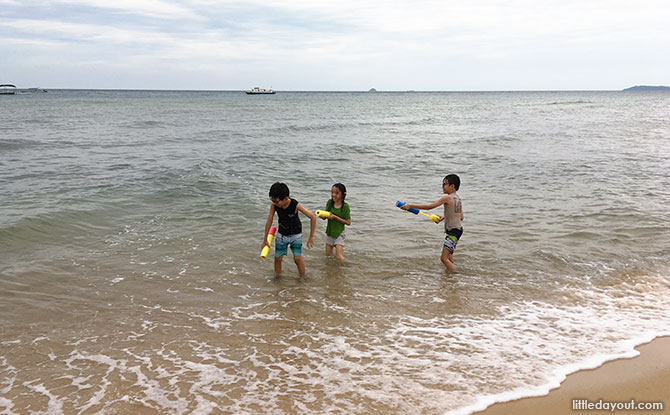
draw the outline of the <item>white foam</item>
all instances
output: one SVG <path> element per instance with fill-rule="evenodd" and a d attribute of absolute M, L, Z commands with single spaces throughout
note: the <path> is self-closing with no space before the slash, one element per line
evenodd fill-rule
<path fill-rule="evenodd" d="M 13 415 L 12 408 L 14 407 L 14 403 L 8 399 L 2 397 L 10 392 L 9 391 L 13 389 L 18 371 L 14 366 L 10 365 L 4 356 L 0 356 L 0 373 L 2 373 L 2 377 L 0 377 L 0 406 L 6 408 L 0 413 L 3 415 Z"/>
<path fill-rule="evenodd" d="M 567 378 L 571 374 L 583 370 L 589 370 L 598 368 L 607 362 L 619 359 L 632 358 L 641 354 L 634 348 L 640 345 L 648 343 L 657 337 L 670 336 L 670 331 L 668 332 L 660 332 L 641 336 L 623 343 L 627 351 L 617 354 L 593 356 L 578 363 L 570 364 L 561 367 L 553 371 L 546 383 L 535 387 L 522 387 L 511 391 L 495 394 L 482 396 L 473 404 L 445 412 L 445 415 L 469 415 L 475 412 L 483 411 L 494 404 L 513 401 L 524 398 L 544 396 L 548 395 L 551 390 L 558 388 Z"/>
<path fill-rule="evenodd" d="M 48 401 L 46 413 L 48 415 L 63 415 L 63 408 L 64 400 L 55 395 L 48 390 L 44 385 L 40 383 L 35 385 L 30 382 L 24 382 L 23 385 L 37 393 L 41 394 L 47 397 Z"/>
<path fill-rule="evenodd" d="M 193 318 L 197 318 L 202 320 L 206 325 L 219 331 L 231 325 L 231 322 L 229 318 L 221 317 L 211 317 L 204 315 L 196 313 L 189 313 L 188 315 Z"/>
<path fill-rule="evenodd" d="M 323 283 L 317 279 L 294 285 L 293 280 L 258 288 L 240 277 L 241 290 L 230 292 L 218 278 L 217 292 L 230 295 L 222 307 L 182 304 L 163 292 L 160 303 L 148 292 L 128 296 L 135 317 L 126 320 L 118 333 L 100 332 L 100 336 L 77 340 L 62 377 L 72 384 L 50 391 L 54 396 L 69 388 L 83 392 L 74 404 L 78 412 L 140 405 L 159 413 L 209 414 L 223 402 L 232 414 L 275 413 L 281 408 L 310 415 L 321 413 L 365 413 L 370 407 L 391 408 L 400 414 L 439 413 L 466 415 L 496 402 L 546 394 L 575 370 L 598 366 L 607 360 L 634 355 L 633 346 L 661 332 L 661 327 L 668 327 L 666 292 L 626 296 L 603 289 L 568 295 L 560 285 L 554 298 L 457 305 L 459 312 L 452 312 L 457 295 L 443 295 L 442 287 L 384 287 L 381 295 L 352 289 L 344 296 L 307 286 Z M 187 291 L 209 282 L 192 280 L 174 286 Z M 112 385 L 118 382 L 133 391 L 125 396 L 115 395 Z M 58 369 L 63 361 L 51 353 L 47 364 Z M 640 338 L 626 341 L 634 324 L 642 334 Z M 637 290 L 635 282 L 614 287 L 627 292 Z M 411 294 L 411 307 L 395 312 Z M 77 391 L 57 398 L 69 403 Z M 46 387 L 53 385 L 46 379 L 35 379 Z M 467 282 L 459 281 L 456 289 L 467 287 Z"/>
<path fill-rule="evenodd" d="M 36 337 L 31 343 L 33 345 L 34 345 L 39 342 L 46 340 L 49 340 L 49 338 L 45 336 L 38 336 L 40 337 Z"/>
<path fill-rule="evenodd" d="M 3 411 L 1 412 L 0 413 L 2 415 L 13 415 L 16 413 L 12 411 L 12 408 L 14 408 L 14 404 L 10 400 L 5 398 L 2 396 L 0 396 L 0 406 L 4 407 Z"/>
<path fill-rule="evenodd" d="M 182 398 L 175 399 L 173 394 L 161 388 L 158 380 L 147 377 L 142 370 L 141 366 L 137 365 L 130 365 L 128 359 L 115 359 L 106 355 L 100 354 L 85 354 L 74 350 L 66 362 L 70 369 L 77 370 L 76 361 L 83 361 L 94 362 L 107 367 L 106 373 L 95 387 L 98 388 L 91 399 L 81 408 L 81 413 L 104 401 L 110 381 L 106 378 L 113 372 L 119 371 L 124 377 L 127 374 L 134 374 L 137 380 L 135 385 L 141 387 L 147 399 L 142 403 L 153 408 L 152 401 L 157 403 L 158 407 L 153 409 L 158 409 L 162 408 L 172 410 L 176 413 L 185 413 L 188 405 L 186 399 Z M 145 368 L 152 367 L 150 358 L 133 355 L 134 358 L 139 360 L 144 363 Z M 71 377 L 73 385 L 79 381 L 79 377 Z"/>

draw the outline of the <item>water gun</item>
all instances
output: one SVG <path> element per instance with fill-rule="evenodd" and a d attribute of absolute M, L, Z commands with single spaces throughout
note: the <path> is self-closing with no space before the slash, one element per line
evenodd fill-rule
<path fill-rule="evenodd" d="M 331 216 L 331 212 L 327 211 L 317 210 L 315 212 L 316 216 L 318 216 L 322 218 L 328 218 Z"/>
<path fill-rule="evenodd" d="M 431 214 L 430 215 L 423 212 L 418 209 L 414 208 L 410 208 L 406 210 L 417 215 L 420 214 L 427 217 L 432 221 L 435 223 L 439 223 L 440 219 L 441 218 L 437 215 Z M 396 203 L 396 207 L 400 207 L 406 204 L 405 203 L 398 200 Z"/>
<path fill-rule="evenodd" d="M 267 238 L 268 245 L 263 248 L 261 254 L 260 253 L 261 258 L 266 258 L 268 255 L 270 248 L 270 246 L 272 242 L 276 232 L 276 227 L 272 226 L 271 226 L 268 233 Z"/>

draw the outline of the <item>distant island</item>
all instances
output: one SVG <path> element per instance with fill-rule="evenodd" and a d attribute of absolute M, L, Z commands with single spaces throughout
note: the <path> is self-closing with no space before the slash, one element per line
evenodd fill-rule
<path fill-rule="evenodd" d="M 623 91 L 670 91 L 670 87 L 668 86 L 654 86 L 640 85 L 624 89 Z"/>

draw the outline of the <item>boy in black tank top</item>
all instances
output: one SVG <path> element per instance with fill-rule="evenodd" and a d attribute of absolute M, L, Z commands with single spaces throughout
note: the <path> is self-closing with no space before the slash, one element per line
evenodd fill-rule
<path fill-rule="evenodd" d="M 311 212 L 306 209 L 296 200 L 289 197 L 289 189 L 286 184 L 277 182 L 272 185 L 269 194 L 272 202 L 265 228 L 265 233 L 262 248 L 268 245 L 267 240 L 267 236 L 272 225 L 275 212 L 278 214 L 278 230 L 275 236 L 275 254 L 274 269 L 277 276 L 282 272 L 282 262 L 283 258 L 287 253 L 287 248 L 290 246 L 294 259 L 296 265 L 301 276 L 305 274 L 306 270 L 302 257 L 302 225 L 298 213 L 301 212 L 310 219 L 310 235 L 307 244 L 307 248 L 312 248 L 314 241 L 314 236 L 316 221 L 316 216 Z"/>

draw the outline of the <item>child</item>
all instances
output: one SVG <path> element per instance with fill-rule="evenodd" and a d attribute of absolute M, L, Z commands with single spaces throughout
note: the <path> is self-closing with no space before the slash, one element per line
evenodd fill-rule
<path fill-rule="evenodd" d="M 351 226 L 350 211 L 350 206 L 344 201 L 346 196 L 346 187 L 341 183 L 335 183 L 331 189 L 331 198 L 326 204 L 325 211 L 331 212 L 330 217 L 321 219 L 328 220 L 326 231 L 326 256 L 331 256 L 333 247 L 335 247 L 335 258 L 340 261 L 345 261 L 343 254 L 343 245 L 345 237 L 345 225 Z"/>
<path fill-rule="evenodd" d="M 442 187 L 445 195 L 437 201 L 426 205 L 408 204 L 401 206 L 401 209 L 406 210 L 413 208 L 424 210 L 434 209 L 440 205 L 444 205 L 444 216 L 440 216 L 440 221 L 444 220 L 446 233 L 441 256 L 441 260 L 447 269 L 453 271 L 455 268 L 453 257 L 453 253 L 460 238 L 463 232 L 461 223 L 464 219 L 461 198 L 455 193 L 459 190 L 460 184 L 460 179 L 456 174 L 451 174 L 444 177 Z"/>
<path fill-rule="evenodd" d="M 301 212 L 310 219 L 310 235 L 307 244 L 307 248 L 312 248 L 314 241 L 314 236 L 316 221 L 316 216 L 305 208 L 296 200 L 289 197 L 289 189 L 286 184 L 277 182 L 272 185 L 269 194 L 272 202 L 265 228 L 265 233 L 262 248 L 268 245 L 267 240 L 267 236 L 272 225 L 275 212 L 278 214 L 278 228 L 275 237 L 275 257 L 274 266 L 275 274 L 278 275 L 282 272 L 282 259 L 287 253 L 287 249 L 289 245 L 293 254 L 294 260 L 300 275 L 303 277 L 306 271 L 302 256 L 302 225 L 297 212 Z"/>

